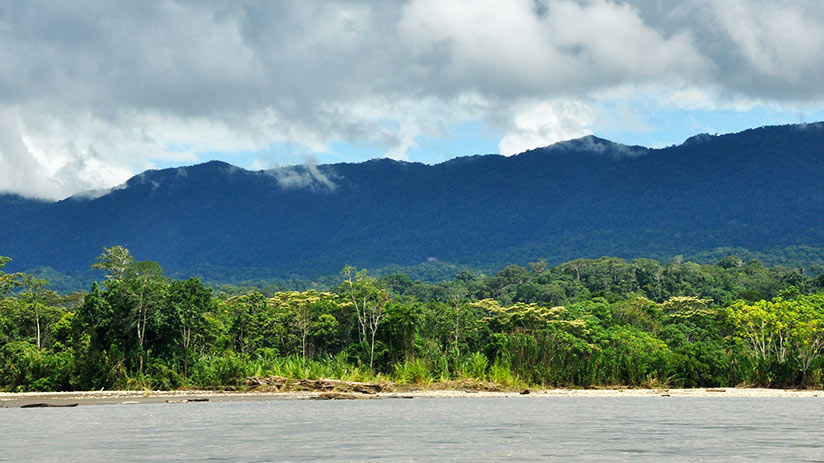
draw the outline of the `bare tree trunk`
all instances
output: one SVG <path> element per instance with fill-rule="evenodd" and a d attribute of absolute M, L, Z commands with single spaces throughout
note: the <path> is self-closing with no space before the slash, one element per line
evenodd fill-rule
<path fill-rule="evenodd" d="M 373 331 L 372 334 L 371 344 L 370 357 L 370 370 L 372 370 L 373 366 L 374 353 L 375 341 L 375 331 Z"/>
<path fill-rule="evenodd" d="M 139 341 L 139 371 L 143 374 L 144 360 L 144 349 L 145 331 L 147 320 L 146 310 L 141 303 L 141 307 L 138 313 L 137 333 Z"/>
<path fill-rule="evenodd" d="M 366 296 L 364 296 L 364 300 L 362 304 L 358 304 L 357 298 L 355 297 L 354 282 L 352 273 L 352 269 L 345 269 L 347 279 L 346 281 L 349 287 L 349 294 L 356 311 L 356 314 L 360 330 L 359 331 L 359 341 L 365 340 L 366 336 L 366 316 L 365 312 L 366 302 Z"/>
<path fill-rule="evenodd" d="M 459 308 L 456 303 L 455 307 L 455 335 L 454 339 L 456 355 L 460 358 L 459 338 L 460 340 L 460 326 L 461 314 Z"/>
<path fill-rule="evenodd" d="M 36 328 L 37 346 L 37 350 L 41 349 L 41 331 L 40 324 L 39 309 L 36 303 L 35 304 Z"/>
<path fill-rule="evenodd" d="M 376 333 L 384 316 L 382 308 L 370 314 L 369 321 L 369 326 L 371 333 L 370 365 L 370 371 L 373 367 L 374 353 Z"/>
<path fill-rule="evenodd" d="M 188 378 L 188 355 L 191 333 L 191 328 L 184 324 L 182 328 L 182 338 L 184 351 L 183 355 L 184 365 L 184 378 Z"/>
<path fill-rule="evenodd" d="M 306 358 L 306 342 L 307 332 L 305 328 L 302 332 L 302 353 L 303 359 L 305 362 Z"/>

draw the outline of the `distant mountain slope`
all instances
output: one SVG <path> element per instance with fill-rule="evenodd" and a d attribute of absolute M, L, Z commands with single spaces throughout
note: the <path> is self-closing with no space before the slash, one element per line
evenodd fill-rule
<path fill-rule="evenodd" d="M 663 257 L 727 246 L 756 250 L 777 246 L 824 244 L 824 123 L 760 128 L 723 136 L 697 135 L 679 146 L 660 149 L 624 146 L 591 136 L 508 157 L 494 155 L 463 157 L 433 166 L 382 159 L 362 163 L 296 167 L 257 172 L 247 171 L 218 161 L 189 167 L 143 172 L 121 187 L 95 198 L 78 196 L 51 204 L 0 194 L 0 254 L 14 257 L 13 268 L 22 269 L 45 265 L 64 271 L 85 270 L 104 245 L 125 244 L 138 258 L 156 260 L 174 273 L 208 269 L 262 276 L 317 275 L 335 272 L 347 263 L 363 266 L 412 265 L 434 259 L 487 268 L 546 257 L 553 261 L 601 255 Z"/>

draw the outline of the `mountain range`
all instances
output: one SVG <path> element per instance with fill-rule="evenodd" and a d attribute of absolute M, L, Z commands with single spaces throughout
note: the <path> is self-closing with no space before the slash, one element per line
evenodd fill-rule
<path fill-rule="evenodd" d="M 759 128 L 728 135 L 699 134 L 676 146 L 658 149 L 621 145 L 592 135 L 507 157 L 498 155 L 467 156 L 434 165 L 379 159 L 358 163 L 295 166 L 252 172 L 216 160 L 195 166 L 145 171 L 115 189 L 80 194 L 54 203 L 0 194 L 0 254 L 14 258 L 7 270 L 49 266 L 61 272 L 85 272 L 104 246 L 126 245 L 138 259 L 156 260 L 172 274 L 219 275 L 251 277 L 312 277 L 338 272 L 346 263 L 363 267 L 411 266 L 427 262 L 451 263 L 483 270 L 545 258 L 552 264 L 573 258 L 602 256 L 667 258 L 727 246 L 757 250 L 793 245 L 824 246 L 824 123 Z"/>

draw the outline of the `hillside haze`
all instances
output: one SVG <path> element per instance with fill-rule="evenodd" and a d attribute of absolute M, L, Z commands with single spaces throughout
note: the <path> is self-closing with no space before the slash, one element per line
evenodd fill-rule
<path fill-rule="evenodd" d="M 370 267 L 408 266 L 430 261 L 456 263 L 484 270 L 546 257 L 552 262 L 603 255 L 662 258 L 729 245 L 756 250 L 789 245 L 824 246 L 822 215 L 824 208 L 824 123 L 761 128 L 723 136 L 698 135 L 677 146 L 661 149 L 625 146 L 591 136 L 508 157 L 493 155 L 461 157 L 434 166 L 381 159 L 362 163 L 293 167 L 253 172 L 215 161 L 193 166 L 144 172 L 112 191 L 77 196 L 53 203 L 31 200 L 12 195 L 0 195 L 0 254 L 14 258 L 7 270 L 49 266 L 65 272 L 85 271 L 104 246 L 125 244 L 138 259 L 156 260 L 172 273 L 224 272 L 252 277 L 315 276 L 337 272 L 345 264 Z"/>

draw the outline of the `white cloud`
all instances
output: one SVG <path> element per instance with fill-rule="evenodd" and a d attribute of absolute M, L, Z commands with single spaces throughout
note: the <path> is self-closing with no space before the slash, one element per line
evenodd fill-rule
<path fill-rule="evenodd" d="M 304 160 L 304 164 L 300 166 L 292 166 L 278 167 L 268 170 L 267 173 L 276 179 L 281 188 L 287 189 L 296 188 L 309 188 L 313 190 L 328 191 L 334 191 L 337 186 L 334 181 L 335 175 L 329 172 L 324 172 L 318 167 L 315 159 L 308 155 Z"/>
<path fill-rule="evenodd" d="M 532 148 L 546 146 L 561 141 L 584 136 L 592 133 L 591 128 L 594 118 L 592 110 L 583 103 L 572 101 L 545 101 L 527 104 L 523 104 L 514 111 L 513 125 L 499 143 L 500 154 L 509 155 L 517 154 Z"/>
<path fill-rule="evenodd" d="M 371 148 L 375 154 L 404 159 L 423 137 L 443 137 L 466 121 L 479 121 L 501 134 L 500 149 L 507 154 L 592 132 L 607 124 L 648 129 L 634 102 L 656 109 L 722 108 L 745 109 L 754 105 L 819 105 L 824 97 L 824 56 L 818 49 L 824 41 L 824 11 L 817 0 L 687 0 L 674 4 L 657 0 L 409 0 L 403 2 L 356 0 L 255 3 L 189 3 L 171 0 L 137 4 L 82 0 L 58 5 L 36 1 L 9 3 L 0 15 L 0 152 L 2 163 L 0 190 L 56 199 L 87 188 L 109 187 L 158 162 L 192 162 L 205 153 L 222 152 L 230 162 L 232 153 L 265 152 L 278 143 L 293 146 L 298 153 L 325 153 L 337 141 Z"/>
<path fill-rule="evenodd" d="M 754 70 L 766 76 L 774 77 L 789 83 L 800 83 L 800 79 L 811 72 L 820 76 L 824 58 L 820 51 L 820 45 L 824 40 L 824 26 L 821 22 L 820 3 L 815 3 L 816 9 L 811 11 L 809 2 L 790 3 L 758 0 L 754 1 L 736 0 L 728 0 L 723 2 L 707 2 L 707 6 L 715 13 L 714 17 L 723 31 L 733 42 L 737 50 Z"/>
<path fill-rule="evenodd" d="M 0 179 L 0 192 L 11 192 L 37 198 L 52 199 L 65 197 L 70 193 L 107 186 L 117 185 L 132 175 L 131 171 L 118 163 L 100 158 L 90 147 L 84 150 L 77 149 L 70 144 L 50 144 L 45 138 L 33 138 L 28 135 L 22 121 L 12 111 L 0 111 L 0 163 L 3 169 Z"/>
<path fill-rule="evenodd" d="M 412 45 L 417 57 L 436 57 L 429 71 L 438 86 L 451 85 L 456 89 L 473 88 L 485 94 L 503 97 L 520 96 L 544 97 L 548 94 L 582 93 L 628 82 L 656 81 L 661 79 L 680 80 L 701 75 L 708 65 L 692 44 L 688 33 L 678 33 L 667 37 L 644 24 L 634 9 L 626 5 L 597 0 L 581 4 L 577 2 L 555 0 L 547 2 L 546 14 L 535 14 L 534 0 L 458 0 L 450 2 L 435 0 L 416 0 L 406 5 L 400 24 L 401 35 Z"/>

